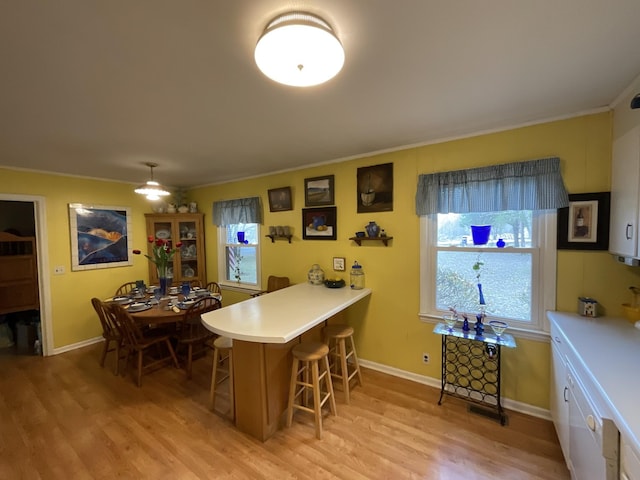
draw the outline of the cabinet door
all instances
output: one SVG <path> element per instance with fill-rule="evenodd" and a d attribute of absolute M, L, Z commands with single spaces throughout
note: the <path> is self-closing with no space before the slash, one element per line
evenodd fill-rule
<path fill-rule="evenodd" d="M 551 344 L 552 356 L 551 360 L 550 409 L 552 417 L 565 460 L 569 460 L 569 394 L 567 382 L 567 373 L 565 360 L 561 348 L 561 339 L 552 335 Z"/>
<path fill-rule="evenodd" d="M 638 251 L 638 207 L 640 184 L 640 125 L 628 132 L 616 140 L 613 145 L 612 168 L 610 234 L 609 251 L 614 254 L 637 257 Z"/>
<path fill-rule="evenodd" d="M 624 436 L 621 434 L 620 441 L 620 480 L 640 480 L 640 459 Z"/>
<path fill-rule="evenodd" d="M 184 281 L 199 281 L 202 287 L 206 285 L 204 238 L 204 223 L 202 214 L 146 214 L 147 235 L 163 239 L 170 240 L 172 245 L 176 245 L 180 242 L 181 246 L 174 256 L 169 271 L 174 287 Z M 149 280 L 152 285 L 158 283 L 157 271 L 153 263 L 149 262 Z M 151 256 L 151 244 L 148 252 Z"/>
<path fill-rule="evenodd" d="M 202 236 L 202 229 L 198 222 L 199 218 L 178 219 L 178 231 L 182 244 L 179 257 L 179 274 L 181 281 L 194 281 L 204 277 L 201 271 L 204 267 L 204 244 Z"/>

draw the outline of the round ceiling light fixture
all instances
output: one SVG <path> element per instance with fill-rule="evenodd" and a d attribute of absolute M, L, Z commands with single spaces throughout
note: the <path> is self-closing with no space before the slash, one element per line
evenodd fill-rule
<path fill-rule="evenodd" d="M 144 184 L 140 186 L 135 189 L 135 193 L 146 195 L 146 198 L 153 201 L 158 200 L 163 196 L 167 196 L 171 194 L 167 189 L 162 186 L 157 182 L 153 180 L 153 168 L 159 166 L 155 163 L 147 162 L 144 164 L 150 167 L 151 173 L 151 179 Z"/>
<path fill-rule="evenodd" d="M 255 50 L 255 61 L 258 67 L 266 76 L 275 81 L 286 85 L 300 87 L 314 86 L 325 82 L 337 75 L 343 67 L 345 56 L 343 48 L 330 25 L 323 19 L 313 14 L 305 12 L 290 12 L 279 16 L 269 22 L 257 43 Z"/>

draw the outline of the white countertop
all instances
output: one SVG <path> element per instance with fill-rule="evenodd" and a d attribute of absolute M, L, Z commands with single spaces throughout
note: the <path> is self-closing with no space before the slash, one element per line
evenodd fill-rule
<path fill-rule="evenodd" d="M 286 343 L 356 302 L 371 294 L 371 289 L 353 290 L 347 287 L 332 289 L 324 286 L 305 283 L 295 285 L 206 313 L 202 315 L 202 322 L 206 328 L 215 333 L 238 340 L 263 343 Z"/>
<path fill-rule="evenodd" d="M 640 453 L 640 331 L 624 319 L 608 317 L 589 318 L 570 313 L 558 312 L 547 312 L 548 318 L 560 328 L 573 352 L 581 363 L 582 370 L 589 374 L 591 383 L 598 389 L 598 393 L 605 403 L 610 412 L 600 412 L 609 414 L 621 433 Z"/>

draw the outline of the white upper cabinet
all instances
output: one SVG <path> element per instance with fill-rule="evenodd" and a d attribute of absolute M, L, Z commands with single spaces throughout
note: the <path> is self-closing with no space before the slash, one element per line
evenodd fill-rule
<path fill-rule="evenodd" d="M 611 205 L 609 251 L 613 254 L 629 257 L 638 257 L 639 248 L 638 231 L 640 187 L 640 125 L 635 127 L 614 141 L 612 156 Z"/>

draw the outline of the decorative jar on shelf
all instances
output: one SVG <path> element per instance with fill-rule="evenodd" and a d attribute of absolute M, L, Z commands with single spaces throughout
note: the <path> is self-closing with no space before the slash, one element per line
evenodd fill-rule
<path fill-rule="evenodd" d="M 375 221 L 371 221 L 368 225 L 365 226 L 365 230 L 367 231 L 367 235 L 370 237 L 374 238 L 379 236 L 380 232 L 380 228 Z"/>
<path fill-rule="evenodd" d="M 315 285 L 323 285 L 325 277 L 324 272 L 318 264 L 314 264 L 311 268 L 308 273 L 308 280 L 310 284 Z"/>

